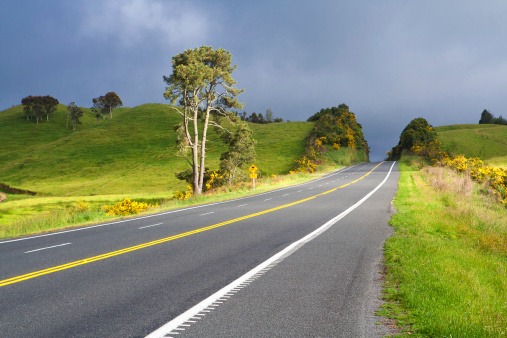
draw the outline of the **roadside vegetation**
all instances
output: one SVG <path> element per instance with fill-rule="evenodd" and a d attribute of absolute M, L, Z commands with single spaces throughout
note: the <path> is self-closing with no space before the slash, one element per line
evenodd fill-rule
<path fill-rule="evenodd" d="M 252 183 L 250 179 L 231 186 L 216 187 L 202 196 L 183 201 L 175 200 L 174 193 L 185 190 L 187 183 L 178 179 L 174 173 L 185 171 L 188 166 L 183 159 L 176 156 L 176 134 L 172 127 L 179 122 L 179 115 L 166 104 L 147 104 L 132 108 L 121 107 L 114 109 L 114 118 L 110 119 L 110 110 L 100 115 L 108 118 L 98 122 L 94 110 L 87 108 L 80 108 L 83 113 L 80 124 L 76 131 L 66 127 L 68 114 L 67 106 L 59 104 L 49 120 L 44 119 L 38 123 L 28 121 L 21 105 L 0 112 L 0 142 L 3 146 L 0 155 L 0 182 L 8 186 L 0 189 L 8 198 L 0 204 L 0 238 L 12 237 L 87 224 L 92 224 L 128 216 L 108 216 L 104 205 L 115 205 L 130 197 L 131 202 L 159 205 L 146 211 L 150 213 L 191 205 L 229 199 L 252 194 Z M 288 175 L 306 149 L 306 139 L 315 126 L 313 122 L 284 122 L 266 124 L 248 123 L 255 139 L 256 165 L 259 169 L 256 185 L 256 193 L 283 186 L 299 183 L 336 168 L 365 160 L 358 149 L 342 148 L 338 150 L 332 149 L 323 153 L 318 172 L 313 174 L 301 172 L 296 175 Z M 220 169 L 220 157 L 226 147 L 221 138 L 211 133 L 207 145 L 207 165 L 213 169 Z M 16 192 L 9 191 L 8 187 L 15 188 Z"/>
<path fill-rule="evenodd" d="M 467 157 L 457 154 L 448 155 L 443 149 L 457 149 L 448 144 L 442 136 L 446 131 L 486 130 L 491 141 L 502 140 L 501 134 L 506 127 L 501 126 L 493 132 L 495 126 L 482 125 L 478 128 L 465 126 L 450 126 L 435 128 L 437 132 L 423 121 L 419 120 L 406 127 L 400 138 L 400 143 L 388 155 L 399 154 L 401 175 L 397 194 L 394 203 L 397 213 L 390 219 L 396 234 L 385 242 L 385 283 L 384 296 L 387 302 L 379 313 L 394 320 L 402 331 L 401 336 L 442 337 L 499 337 L 507 335 L 507 209 L 505 205 L 505 186 L 507 179 L 504 168 L 484 164 L 471 149 L 482 149 L 471 139 L 463 139 L 463 143 L 470 142 Z M 489 158 L 499 158 L 501 148 L 489 149 Z M 425 127 L 418 130 L 415 125 Z M 489 176 L 480 175 L 487 171 Z"/>

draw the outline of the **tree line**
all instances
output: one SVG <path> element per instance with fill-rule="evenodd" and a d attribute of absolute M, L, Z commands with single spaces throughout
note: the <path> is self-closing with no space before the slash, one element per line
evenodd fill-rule
<path fill-rule="evenodd" d="M 48 121 L 51 114 L 55 112 L 59 101 L 51 96 L 38 96 L 30 95 L 22 99 L 23 111 L 28 121 L 34 118 L 37 124 L 46 116 L 46 120 Z M 111 120 L 113 115 L 113 110 L 118 107 L 123 106 L 123 104 L 119 96 L 114 92 L 109 92 L 105 95 L 92 99 L 93 105 L 90 109 L 96 118 L 98 124 L 101 115 L 105 119 L 109 113 Z M 83 115 L 83 111 L 72 101 L 67 107 L 67 129 L 69 126 L 69 120 L 72 122 L 73 130 L 77 130 L 77 125 L 82 124 L 80 119 Z"/>
<path fill-rule="evenodd" d="M 481 117 L 479 121 L 479 124 L 492 124 L 507 125 L 507 120 L 500 115 L 500 116 L 496 118 L 493 114 L 491 114 L 488 110 L 484 109 L 481 115 Z"/>
<path fill-rule="evenodd" d="M 266 111 L 266 116 L 264 117 L 262 113 L 258 114 L 254 112 L 249 115 L 244 111 L 243 113 L 239 114 L 238 115 L 242 121 L 260 124 L 277 123 L 283 122 L 283 118 L 275 118 L 273 113 L 271 109 L 269 107 Z"/>

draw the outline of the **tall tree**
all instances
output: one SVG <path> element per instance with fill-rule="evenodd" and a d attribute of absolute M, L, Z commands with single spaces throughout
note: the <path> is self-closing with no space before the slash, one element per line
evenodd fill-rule
<path fill-rule="evenodd" d="M 479 121 L 479 124 L 488 124 L 493 123 L 493 114 L 492 114 L 487 110 L 485 109 L 482 111 L 481 118 Z"/>
<path fill-rule="evenodd" d="M 484 109 L 481 115 L 481 120 L 480 118 L 479 124 L 492 124 L 493 122 L 494 117 L 493 116 L 488 110 Z"/>
<path fill-rule="evenodd" d="M 256 155 L 254 146 L 256 142 L 253 138 L 253 132 L 245 122 L 241 122 L 240 126 L 236 132 L 226 141 L 229 146 L 229 150 L 221 155 L 220 162 L 220 168 L 228 177 L 228 183 L 231 184 L 236 180 L 238 174 L 238 170 L 245 164 L 254 162 Z"/>
<path fill-rule="evenodd" d="M 79 120 L 79 118 L 83 116 L 83 114 L 82 110 L 78 107 L 76 105 L 73 101 L 68 105 L 67 110 L 68 111 L 67 118 L 67 128 L 68 126 L 68 121 L 70 117 L 73 126 L 73 130 L 76 130 L 78 124 L 82 124 Z"/>
<path fill-rule="evenodd" d="M 245 90 L 234 88 L 236 83 L 231 75 L 238 65 L 231 66 L 231 53 L 221 48 L 215 50 L 211 47 L 203 46 L 199 48 L 185 50 L 185 51 L 172 57 L 172 73 L 169 77 L 163 76 L 164 81 L 168 86 L 163 96 L 174 104 L 179 102 L 183 110 L 176 109 L 182 116 L 182 121 L 179 127 L 180 143 L 180 150 L 179 154 L 185 157 L 193 169 L 193 194 L 202 194 L 205 169 L 206 144 L 208 128 L 211 124 L 216 130 L 223 129 L 221 123 L 224 117 L 235 121 L 238 116 L 226 109 L 235 108 L 241 109 L 244 105 L 238 102 L 237 96 Z M 191 150 L 191 158 L 186 157 L 187 150 Z"/>

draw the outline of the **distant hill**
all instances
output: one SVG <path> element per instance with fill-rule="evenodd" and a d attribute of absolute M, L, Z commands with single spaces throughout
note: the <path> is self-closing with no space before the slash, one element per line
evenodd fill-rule
<path fill-rule="evenodd" d="M 434 128 L 437 133 L 437 137 L 442 144 L 442 149 L 448 153 L 457 155 L 460 154 L 469 157 L 478 157 L 492 164 L 500 166 L 507 167 L 507 126 L 503 125 L 485 124 L 464 124 L 462 125 L 453 125 L 436 127 Z"/>

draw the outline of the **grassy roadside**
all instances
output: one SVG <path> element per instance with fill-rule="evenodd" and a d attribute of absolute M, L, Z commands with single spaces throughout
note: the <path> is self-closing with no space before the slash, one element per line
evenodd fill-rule
<path fill-rule="evenodd" d="M 402 330 L 402 336 L 439 337 L 507 337 L 507 210 L 491 200 L 484 187 L 476 185 L 467 177 L 458 175 L 448 169 L 440 168 L 426 168 L 422 170 L 400 162 L 401 175 L 397 195 L 394 202 L 397 212 L 390 221 L 395 230 L 395 235 L 386 241 L 385 250 L 386 283 L 384 291 L 387 302 L 379 314 L 395 319 Z"/>
<path fill-rule="evenodd" d="M 75 197 L 45 197 L 10 195 L 8 211 L 17 215 L 9 215 L 16 219 L 8 224 L 0 224 L 0 238 L 9 238 L 87 225 L 160 212 L 184 207 L 217 202 L 248 196 L 306 182 L 343 166 L 326 165 L 320 168 L 319 172 L 311 174 L 301 173 L 276 177 L 267 177 L 257 181 L 255 193 L 252 189 L 252 183 L 246 183 L 233 187 L 223 187 L 216 189 L 212 192 L 197 196 L 193 196 L 187 200 L 168 199 L 163 195 L 144 194 L 130 195 L 85 196 L 77 203 Z M 115 216 L 107 216 L 103 204 L 113 204 L 128 197 L 139 202 L 159 204 L 159 206 L 139 214 L 121 217 Z M 33 210 L 39 210 L 38 214 L 32 215 Z"/>

